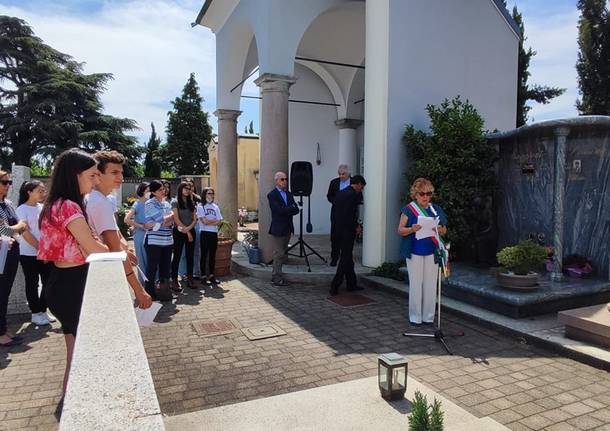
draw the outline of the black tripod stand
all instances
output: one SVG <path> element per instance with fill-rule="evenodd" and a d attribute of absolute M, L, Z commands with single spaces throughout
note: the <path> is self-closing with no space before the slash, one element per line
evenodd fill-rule
<path fill-rule="evenodd" d="M 437 283 L 437 291 L 438 295 L 437 300 L 437 304 L 438 308 L 437 313 L 437 324 L 434 333 L 413 333 L 407 332 L 403 333 L 403 336 L 414 337 L 420 337 L 433 338 L 437 341 L 441 343 L 449 355 L 453 355 L 453 354 L 445 342 L 445 335 L 441 329 L 441 267 L 439 264 Z M 461 331 L 460 333 L 448 335 L 449 336 L 462 336 L 465 334 Z"/>
<path fill-rule="evenodd" d="M 300 230 L 299 233 L 299 239 L 293 244 L 288 248 L 287 253 L 289 255 L 299 257 L 304 257 L 309 272 L 311 272 L 311 269 L 309 261 L 308 256 L 315 255 L 321 259 L 326 264 L 326 260 L 310 246 L 306 242 L 303 238 L 303 195 L 301 195 L 298 204 L 300 208 L 299 219 Z M 308 205 L 308 232 L 312 231 L 310 229 L 311 224 L 310 220 L 311 216 L 310 209 L 310 205 Z M 291 250 L 297 246 L 299 246 L 299 254 L 290 253 L 290 249 Z M 305 249 L 307 248 L 309 252 Z"/>

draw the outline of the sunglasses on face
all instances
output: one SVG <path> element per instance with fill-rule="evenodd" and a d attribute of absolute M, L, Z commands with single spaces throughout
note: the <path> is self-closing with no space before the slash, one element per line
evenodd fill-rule
<path fill-rule="evenodd" d="M 422 196 L 432 197 L 433 193 L 434 192 L 429 191 L 427 192 L 418 192 L 418 195 L 424 197 Z"/>
<path fill-rule="evenodd" d="M 285 181 L 288 179 L 286 178 L 279 178 L 279 181 Z"/>
<path fill-rule="evenodd" d="M 206 192 L 206 195 L 213 196 L 216 194 L 212 192 L 208 192 L 207 194 Z"/>
<path fill-rule="evenodd" d="M 4 186 L 11 185 L 12 185 L 12 180 L 0 180 L 0 183 L 4 185 Z"/>

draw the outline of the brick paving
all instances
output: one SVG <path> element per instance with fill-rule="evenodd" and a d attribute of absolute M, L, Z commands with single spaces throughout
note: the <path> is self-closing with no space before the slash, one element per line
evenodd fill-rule
<path fill-rule="evenodd" d="M 379 353 L 393 351 L 406 355 L 410 360 L 409 372 L 418 380 L 478 416 L 489 416 L 515 430 L 610 429 L 610 374 L 512 338 L 493 330 L 446 314 L 444 329 L 448 334 L 463 330 L 466 336 L 447 340 L 456 356 L 447 355 L 439 343 L 428 339 L 402 337 L 402 332 L 407 329 L 404 299 L 379 291 L 365 290 L 364 294 L 374 299 L 374 304 L 353 308 L 343 308 L 327 300 L 327 287 L 296 284 L 290 287 L 276 288 L 261 280 L 247 277 L 228 281 L 219 288 L 184 292 L 173 305 L 165 305 L 158 318 L 159 324 L 141 330 L 161 408 L 165 414 L 172 415 L 376 375 L 376 358 Z M 24 325 L 29 342 L 26 347 L 0 351 L 0 429 L 57 429 L 53 414 L 59 396 L 64 350 L 61 334 L 36 330 L 30 325 Z M 192 323 L 218 319 L 234 319 L 242 327 L 275 324 L 287 335 L 250 342 L 240 331 L 208 338 L 197 335 Z"/>

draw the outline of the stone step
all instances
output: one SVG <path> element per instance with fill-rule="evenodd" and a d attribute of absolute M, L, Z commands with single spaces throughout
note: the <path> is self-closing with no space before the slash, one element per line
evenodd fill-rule
<path fill-rule="evenodd" d="M 230 430 L 235 431 L 271 431 L 276 430 L 315 431 L 361 431 L 405 431 L 408 427 L 408 415 L 410 411 L 410 402 L 416 390 L 422 392 L 430 402 L 435 398 L 441 401 L 446 431 L 499 430 L 507 430 L 507 428 L 488 417 L 480 418 L 475 416 L 411 378 L 408 379 L 406 399 L 389 403 L 381 398 L 377 384 L 377 377 L 371 377 L 307 390 L 224 406 L 176 416 L 166 417 L 164 421 L 167 431 L 201 430 L 212 431 Z"/>

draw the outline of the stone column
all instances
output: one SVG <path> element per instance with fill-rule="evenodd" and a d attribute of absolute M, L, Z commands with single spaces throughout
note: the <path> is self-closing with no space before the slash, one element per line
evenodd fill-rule
<path fill-rule="evenodd" d="M 567 137 L 570 133 L 570 129 L 566 127 L 559 127 L 554 130 L 556 140 L 555 145 L 555 171 L 553 195 L 553 245 L 554 251 L 553 266 L 553 270 L 551 274 L 551 280 L 556 281 L 560 281 L 564 278 L 562 265 L 564 237 L 564 205 L 566 172 L 566 145 Z"/>
<path fill-rule="evenodd" d="M 261 126 L 260 149 L 258 224 L 259 222 L 259 244 L 264 262 L 270 262 L 272 258 L 272 250 L 268 232 L 271 219 L 270 209 L 266 195 L 275 187 L 274 174 L 278 171 L 282 171 L 289 175 L 288 156 L 288 106 L 289 88 L 295 82 L 296 78 L 289 76 L 265 73 L 254 81 L 261 88 Z"/>
<path fill-rule="evenodd" d="M 24 277 L 21 265 L 19 265 L 14 283 L 13 284 L 9 298 L 8 307 L 8 314 L 16 314 L 27 313 L 30 311 L 27 303 L 25 292 L 25 284 Z M 31 172 L 29 167 L 12 164 L 11 177 L 13 184 L 9 190 L 8 200 L 11 200 L 15 208 L 16 208 L 18 201 L 19 190 L 22 184 L 30 180 L 31 176 Z"/>
<path fill-rule="evenodd" d="M 362 124 L 362 120 L 352 119 L 346 119 L 335 120 L 335 124 L 339 129 L 339 145 L 338 160 L 339 164 L 347 164 L 349 167 L 352 174 L 356 174 L 357 160 L 357 142 L 356 129 Z"/>
<path fill-rule="evenodd" d="M 237 211 L 238 207 L 237 192 L 237 119 L 242 111 L 223 109 L 218 109 L 213 113 L 218 119 L 217 173 L 217 190 L 216 188 L 217 203 L 221 209 L 222 214 L 224 219 L 228 221 L 233 227 L 235 236 L 237 231 Z"/>

